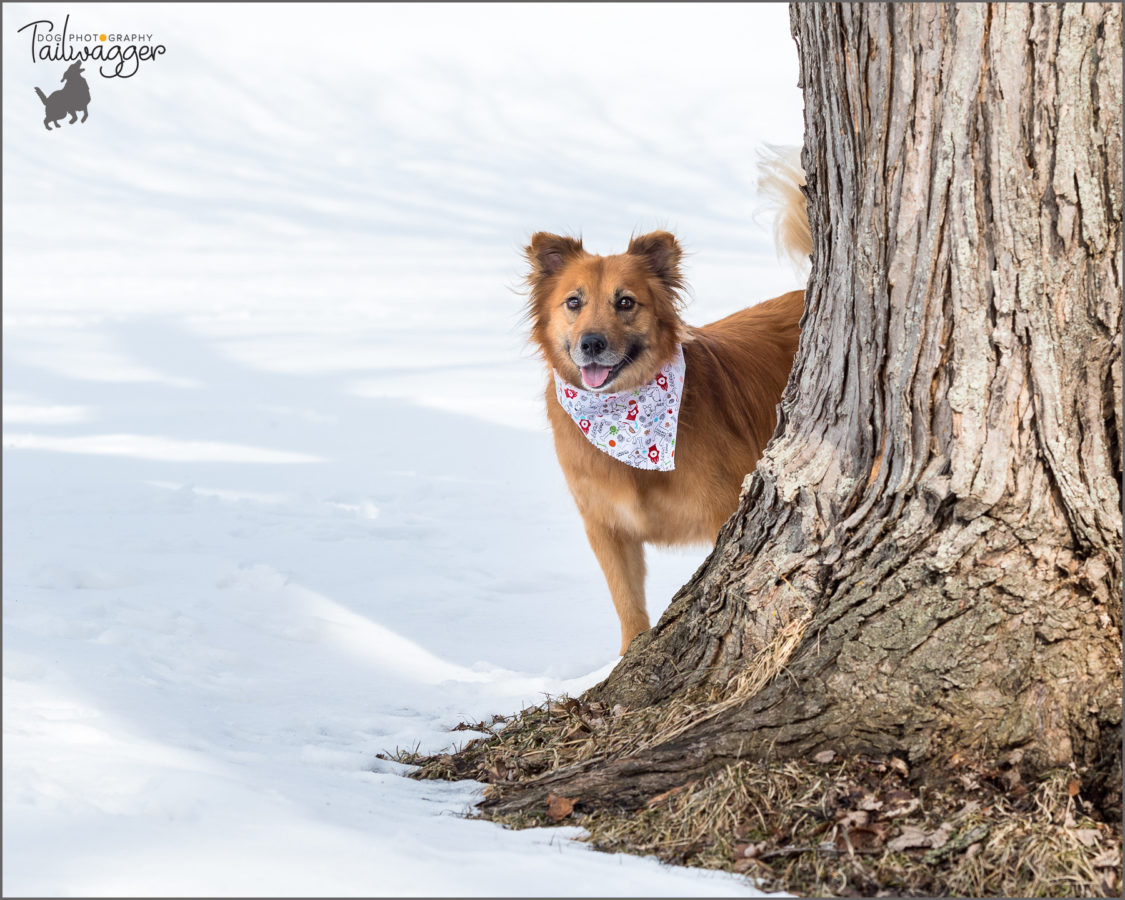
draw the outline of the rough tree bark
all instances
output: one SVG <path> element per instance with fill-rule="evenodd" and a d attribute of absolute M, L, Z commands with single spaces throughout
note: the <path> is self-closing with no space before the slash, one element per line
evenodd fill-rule
<path fill-rule="evenodd" d="M 504 813 L 538 806 L 550 791 L 596 806 L 635 807 L 653 795 L 743 756 L 806 754 L 821 749 L 906 754 L 916 766 L 938 765 L 955 751 L 1023 752 L 1023 767 L 1120 765 L 1121 681 L 1121 9 L 1115 5 L 795 4 L 791 16 L 805 98 L 805 163 L 814 252 L 799 353 L 780 407 L 778 430 L 708 560 L 591 698 L 630 707 L 670 703 L 702 687 L 719 688 L 719 701 L 672 734 L 621 757 L 578 764 L 497 792 L 485 805 Z"/>

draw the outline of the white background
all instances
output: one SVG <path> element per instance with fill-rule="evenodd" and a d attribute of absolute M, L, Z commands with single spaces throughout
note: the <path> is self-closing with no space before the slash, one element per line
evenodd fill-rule
<path fill-rule="evenodd" d="M 597 853 L 568 839 L 577 829 L 513 832 L 461 817 L 480 785 L 415 783 L 375 754 L 403 747 L 437 750 L 473 736 L 447 729 L 595 684 L 615 663 L 617 620 L 555 460 L 542 406 L 546 374 L 524 339 L 521 249 L 537 229 L 580 234 L 592 252 L 620 253 L 632 233 L 668 227 L 688 249 L 689 322 L 701 324 L 800 284 L 777 259 L 766 223 L 755 223 L 756 152 L 764 143 L 799 144 L 803 112 L 786 6 L 770 4 L 3 5 L 3 427 L 4 895 L 379 895 L 748 895 L 745 880 Z M 69 14 L 72 31 L 151 33 L 168 51 L 129 79 L 105 79 L 88 63 L 89 121 L 46 132 L 35 87 L 56 91 L 65 63 L 32 62 L 27 22 Z M 649 606 L 655 619 L 707 550 L 650 553 Z"/>

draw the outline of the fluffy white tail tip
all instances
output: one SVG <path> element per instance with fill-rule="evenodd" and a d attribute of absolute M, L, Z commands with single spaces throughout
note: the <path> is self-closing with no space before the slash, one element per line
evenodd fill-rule
<path fill-rule="evenodd" d="M 774 234 L 779 255 L 785 255 L 804 273 L 809 272 L 812 243 L 805 196 L 801 189 L 807 183 L 801 163 L 801 147 L 766 145 L 765 149 L 759 152 L 758 170 L 759 168 L 758 189 L 774 214 Z"/>

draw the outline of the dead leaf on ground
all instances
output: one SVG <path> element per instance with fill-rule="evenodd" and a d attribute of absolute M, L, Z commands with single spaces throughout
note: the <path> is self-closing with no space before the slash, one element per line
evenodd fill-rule
<path fill-rule="evenodd" d="M 857 853 L 873 853 L 881 851 L 883 847 L 883 835 L 886 828 L 879 826 L 870 827 L 860 826 L 849 829 L 842 829 L 837 833 L 836 848 L 839 852 L 846 852 L 851 851 Z"/>
<path fill-rule="evenodd" d="M 550 792 L 547 796 L 547 815 L 550 820 L 557 822 L 571 815 L 577 798 L 570 798 L 558 796 Z"/>
<path fill-rule="evenodd" d="M 551 703 L 548 708 L 550 713 L 559 714 L 567 714 L 580 710 L 581 706 L 580 702 L 574 698 L 567 698 L 567 699 Z"/>
<path fill-rule="evenodd" d="M 836 752 L 832 750 L 824 750 L 817 753 L 812 757 L 813 761 L 819 764 L 826 764 L 831 763 L 836 756 Z"/>
<path fill-rule="evenodd" d="M 902 790 L 890 790 L 883 794 L 885 808 L 882 812 L 883 818 L 894 818 L 908 815 L 918 809 L 921 804 L 920 799 L 908 791 Z"/>
<path fill-rule="evenodd" d="M 584 721 L 580 720 L 574 723 L 567 732 L 561 737 L 560 742 L 564 743 L 586 733 L 591 731 L 590 727 Z"/>
<path fill-rule="evenodd" d="M 912 825 L 903 825 L 901 834 L 887 843 L 887 849 L 891 852 L 900 852 L 907 849 L 918 848 L 927 848 L 938 849 L 946 843 L 953 828 L 948 822 L 935 831 L 929 831 Z"/>
<path fill-rule="evenodd" d="M 930 834 L 930 846 L 934 849 L 938 849 L 946 844 L 954 829 L 951 823 L 945 822 L 935 831 Z"/>
<path fill-rule="evenodd" d="M 869 811 L 861 810 L 840 813 L 837 821 L 842 828 L 852 828 L 862 826 L 866 826 L 870 819 Z"/>
<path fill-rule="evenodd" d="M 739 859 L 746 858 L 755 858 L 761 855 L 767 846 L 766 842 L 751 842 L 736 844 L 733 850 L 734 857 Z"/>
<path fill-rule="evenodd" d="M 1119 849 L 1115 848 L 1110 848 L 1092 860 L 1091 865 L 1096 868 L 1118 868 L 1121 863 L 1121 854 Z"/>
<path fill-rule="evenodd" d="M 1095 845 L 1100 839 L 1100 832 L 1096 829 L 1074 829 L 1071 833 L 1083 846 L 1090 847 Z"/>

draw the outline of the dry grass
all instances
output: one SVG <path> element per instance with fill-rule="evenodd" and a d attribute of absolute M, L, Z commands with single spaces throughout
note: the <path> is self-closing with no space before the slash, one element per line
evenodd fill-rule
<path fill-rule="evenodd" d="M 668 862 L 747 873 L 761 888 L 817 896 L 997 896 L 1018 897 L 1121 896 L 1121 827 L 1098 822 L 1088 814 L 1073 772 L 1057 771 L 1027 787 L 1018 779 L 1018 766 L 995 769 L 966 766 L 943 786 L 912 785 L 903 761 L 860 757 L 835 766 L 795 761 L 779 764 L 743 761 L 630 815 L 593 814 L 577 820 L 589 830 L 588 840 L 601 849 L 655 855 Z"/>
<path fill-rule="evenodd" d="M 727 870 L 745 874 L 761 888 L 815 896 L 1121 896 L 1121 821 L 1101 822 L 1075 771 L 1056 771 L 1028 781 L 1021 776 L 1018 753 L 1000 763 L 956 757 L 945 770 L 917 778 L 901 759 L 860 757 L 844 760 L 743 761 L 654 798 L 637 812 L 584 811 L 581 798 L 554 798 L 565 804 L 492 819 L 514 828 L 563 822 L 585 826 L 589 839 L 598 849 L 652 855 L 671 863 Z M 396 760 L 420 766 L 412 778 L 479 779 L 499 790 L 579 762 L 618 759 L 667 741 L 754 694 L 785 671 L 786 662 L 804 634 L 808 618 L 788 622 L 736 681 L 706 684 L 664 705 L 632 710 L 565 696 L 488 723 L 464 724 L 457 729 L 486 733 L 456 753 L 427 757 L 399 751 Z"/>
<path fill-rule="evenodd" d="M 760 888 L 813 896 L 1121 896 L 1121 823 L 1102 823 L 1081 792 L 1079 774 L 1061 769 L 1030 782 L 1022 778 L 1016 756 L 998 765 L 979 760 L 955 760 L 940 777 L 915 778 L 898 758 L 859 757 L 839 761 L 741 762 L 653 799 L 642 809 L 633 813 L 598 812 L 582 814 L 581 804 L 561 821 L 586 827 L 589 841 L 599 849 L 655 856 L 667 862 L 744 873 Z M 612 755 L 652 737 L 662 717 L 670 728 L 688 712 L 682 703 L 674 710 L 614 711 L 566 698 L 526 710 L 511 719 L 460 727 L 492 733 L 455 755 L 426 758 L 404 752 L 399 761 L 423 764 L 414 777 L 474 778 L 500 784 L 520 781 L 577 760 Z M 552 823 L 546 809 L 497 819 L 511 828 Z M 699 712 L 711 711 L 701 698 Z"/>

